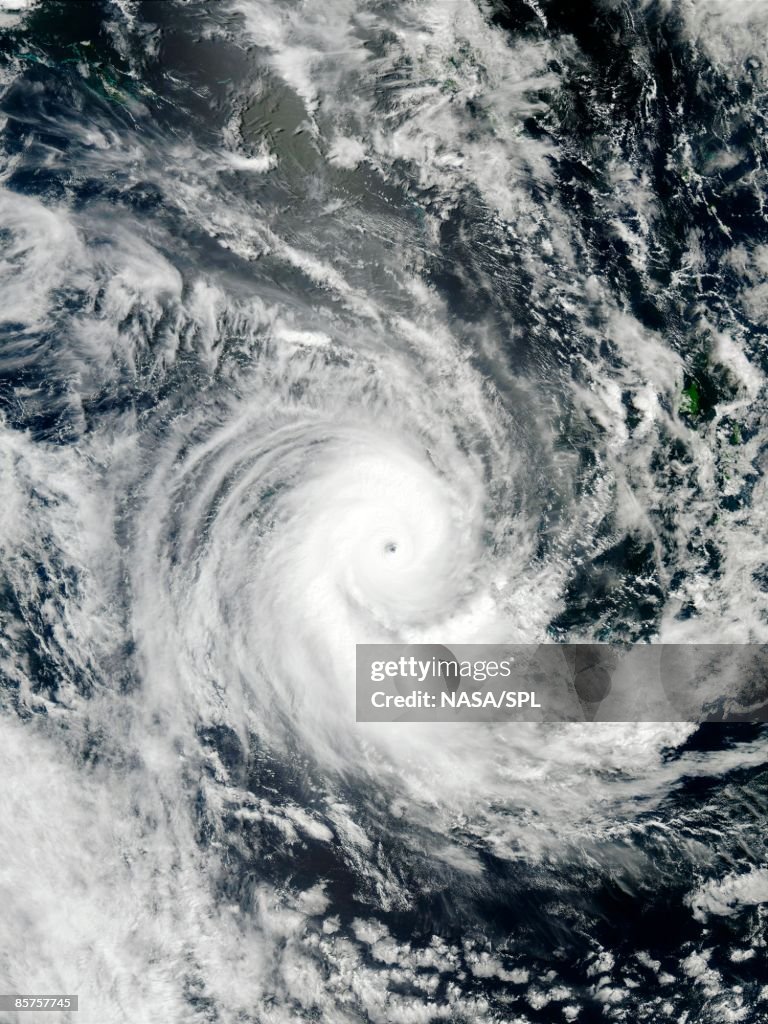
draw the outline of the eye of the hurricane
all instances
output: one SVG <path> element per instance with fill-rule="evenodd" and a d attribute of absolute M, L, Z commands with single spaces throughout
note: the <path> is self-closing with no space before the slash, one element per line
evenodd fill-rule
<path fill-rule="evenodd" d="M 384 552 L 385 556 L 389 557 L 393 556 L 397 553 L 398 547 L 397 543 L 391 539 L 384 544 Z"/>

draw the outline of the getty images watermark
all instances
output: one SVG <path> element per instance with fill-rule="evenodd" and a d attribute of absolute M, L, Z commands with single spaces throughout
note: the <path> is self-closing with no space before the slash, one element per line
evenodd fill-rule
<path fill-rule="evenodd" d="M 358 722 L 578 721 L 633 722 L 691 721 L 768 722 L 768 645 L 689 645 L 649 644 L 620 646 L 597 644 L 479 645 L 357 644 L 356 703 Z"/>

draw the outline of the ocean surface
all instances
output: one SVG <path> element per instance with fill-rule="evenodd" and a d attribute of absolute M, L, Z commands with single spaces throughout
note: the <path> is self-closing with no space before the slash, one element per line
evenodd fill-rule
<path fill-rule="evenodd" d="M 768 3 L 746 0 L 0 0 L 0 993 L 78 993 L 78 1012 L 1 1012 L 0 1024 L 524 1024 L 768 1022 L 768 728 L 751 724 L 607 723 L 391 726 L 354 722 L 355 643 L 768 643 L 768 208 Z"/>

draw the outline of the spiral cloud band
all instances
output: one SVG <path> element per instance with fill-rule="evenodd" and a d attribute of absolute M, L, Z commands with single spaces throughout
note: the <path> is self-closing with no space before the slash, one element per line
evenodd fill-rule
<path fill-rule="evenodd" d="M 600 720 L 595 707 L 620 693 L 585 675 L 584 651 L 766 643 L 765 353 L 768 240 L 764 211 L 765 9 L 701 0 L 588 0 L 582 15 L 561 1 L 178 0 L 0 1 L 2 119 L 0 123 L 0 695 L 0 993 L 73 993 L 79 1006 L 57 1019 L 78 1024 L 222 1024 L 618 1021 L 758 1021 L 765 1008 L 765 728 L 753 720 L 712 728 L 692 714 Z M 357 645 L 435 649 L 518 645 L 565 660 L 560 720 L 356 721 Z M 682 666 L 698 687 L 720 678 L 744 686 L 743 665 L 703 668 L 695 659 Z"/>

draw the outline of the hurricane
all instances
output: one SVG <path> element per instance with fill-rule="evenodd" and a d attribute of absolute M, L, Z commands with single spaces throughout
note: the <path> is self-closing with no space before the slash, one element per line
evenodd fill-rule
<path fill-rule="evenodd" d="M 0 0 L 0 991 L 78 994 L 78 1010 L 0 1010 L 1 1024 L 57 1019 L 75 1024 L 431 1024 L 767 1021 L 768 808 L 765 725 L 747 722 L 360 722 L 355 719 L 356 644 L 767 644 L 768 530 L 766 477 L 768 7 L 746 0 Z"/>

